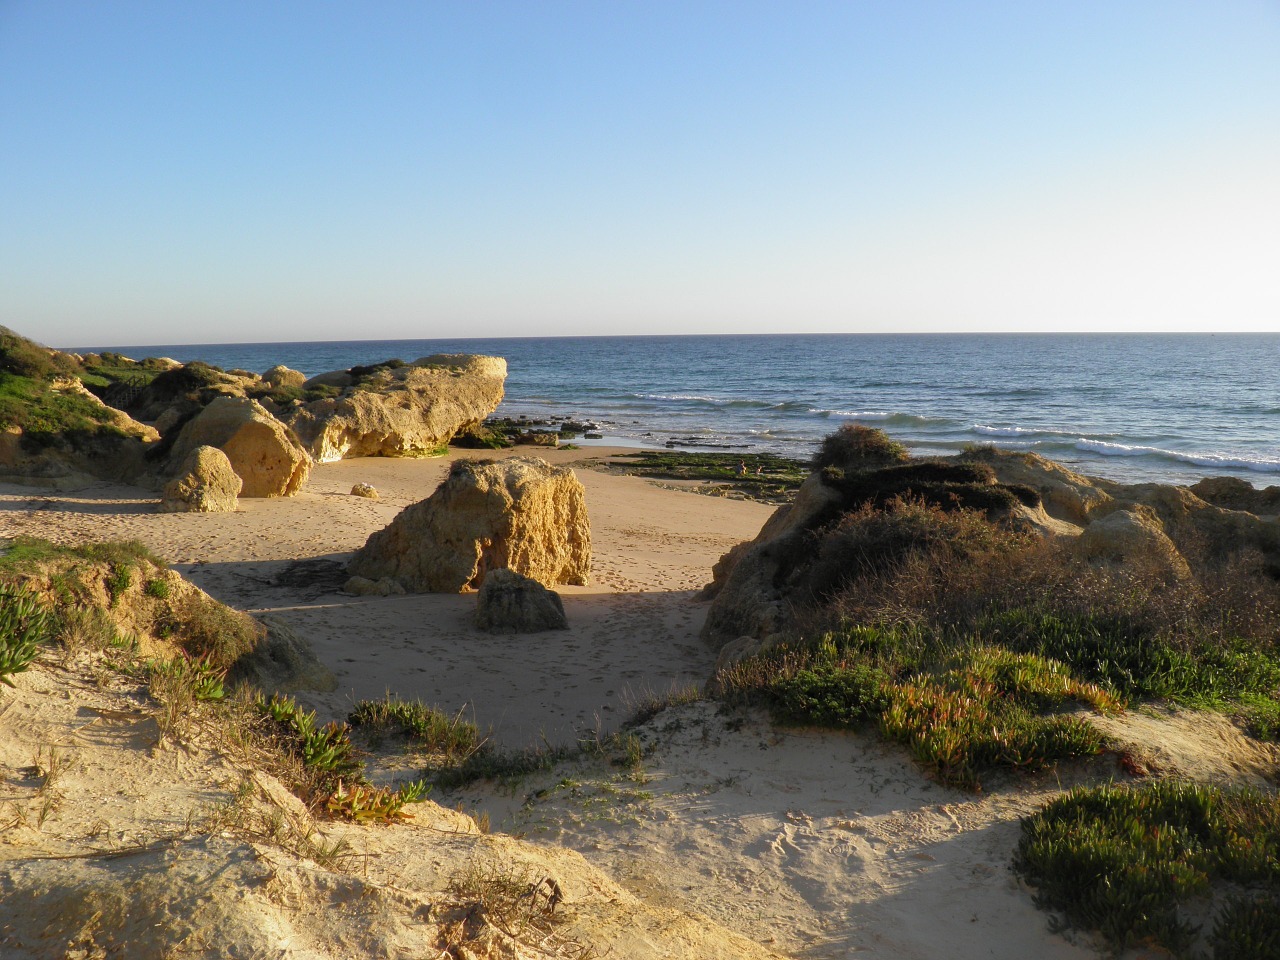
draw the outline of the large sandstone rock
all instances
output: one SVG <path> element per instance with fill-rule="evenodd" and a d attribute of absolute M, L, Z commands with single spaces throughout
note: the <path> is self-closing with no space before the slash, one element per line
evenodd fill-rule
<path fill-rule="evenodd" d="M 569 628 L 561 597 L 537 581 L 505 569 L 491 570 L 485 578 L 477 599 L 476 626 L 492 633 L 530 633 Z"/>
<path fill-rule="evenodd" d="M 586 584 L 590 567 L 590 532 L 583 487 L 570 469 L 554 467 L 541 459 L 524 457 L 495 461 L 456 461 L 446 479 L 430 498 L 405 508 L 387 527 L 373 534 L 348 566 L 352 577 L 374 582 L 389 581 L 413 592 L 457 592 L 482 586 L 489 571 L 506 568 L 546 584 Z"/>
<path fill-rule="evenodd" d="M 789 559 L 799 550 L 811 529 L 837 513 L 841 502 L 841 493 L 822 481 L 821 474 L 814 473 L 800 486 L 793 503 L 777 507 L 754 540 L 737 545 L 722 557 L 713 568 L 713 581 L 704 588 L 701 598 L 713 599 L 701 636 L 717 646 L 736 637 L 776 635 L 791 625 L 790 610 L 784 594 L 783 584 Z"/>
<path fill-rule="evenodd" d="M 219 448 L 205 445 L 192 450 L 180 467 L 176 476 L 164 487 L 159 508 L 160 512 L 234 512 L 237 507 L 237 498 L 244 483 L 235 472 L 229 459 Z"/>
<path fill-rule="evenodd" d="M 283 365 L 276 365 L 262 375 L 263 382 L 274 388 L 301 388 L 307 379 L 303 373 Z"/>
<path fill-rule="evenodd" d="M 1233 477 L 1222 476 L 1203 479 L 1189 488 L 1193 493 L 1207 502 L 1221 508 L 1246 511 L 1257 515 L 1273 515 L 1280 512 L 1280 486 L 1273 485 L 1260 490 L 1244 480 Z"/>
<path fill-rule="evenodd" d="M 170 463 L 181 463 L 196 447 L 204 445 L 217 447 L 225 453 L 237 475 L 243 480 L 242 497 L 276 497 L 296 494 L 303 486 L 310 470 L 311 459 L 289 430 L 255 401 L 246 398 L 218 397 L 182 428 L 170 454 Z"/>
<path fill-rule="evenodd" d="M 290 411 L 285 419 L 317 461 L 324 462 L 358 456 L 409 456 L 427 453 L 449 442 L 457 433 L 480 424 L 501 403 L 507 368 L 502 358 L 466 355 L 433 355 L 399 367 L 385 367 L 357 379 L 350 371 L 321 375 L 306 382 L 308 388 L 326 386 L 343 391 L 341 396 L 304 403 Z"/>
<path fill-rule="evenodd" d="M 1096 511 L 1111 509 L 1112 496 L 1101 486 L 1104 482 L 1075 473 L 1064 466 L 1033 453 L 1016 453 L 989 448 L 968 453 L 965 459 L 990 465 L 1001 483 L 1029 487 L 1040 495 L 1045 511 L 1052 518 L 1080 526 L 1087 524 Z"/>
<path fill-rule="evenodd" d="M 1141 504 L 1123 509 L 1118 509 L 1086 526 L 1076 542 L 1085 559 L 1113 564 L 1154 565 L 1163 572 L 1182 579 L 1190 575 L 1188 564 L 1167 535 L 1154 510 Z"/>

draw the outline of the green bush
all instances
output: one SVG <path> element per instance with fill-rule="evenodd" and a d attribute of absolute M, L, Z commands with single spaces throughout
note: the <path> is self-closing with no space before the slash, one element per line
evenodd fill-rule
<path fill-rule="evenodd" d="M 478 728 L 473 724 L 462 720 L 461 715 L 449 715 L 434 707 L 428 707 L 420 701 L 405 701 L 389 694 L 386 699 L 379 701 L 361 700 L 348 718 L 350 725 L 399 733 L 418 742 L 424 749 L 453 757 L 465 754 L 475 749 L 480 739 Z"/>
<path fill-rule="evenodd" d="M 1134 787 L 1112 786 L 1073 789 L 1024 821 L 1014 867 L 1036 890 L 1039 905 L 1062 912 L 1075 925 L 1100 930 L 1117 952 L 1146 938 L 1175 952 L 1189 952 L 1197 933 L 1185 910 L 1189 903 L 1231 883 L 1245 889 L 1249 897 L 1231 903 L 1220 913 L 1210 938 L 1216 958 L 1275 956 L 1251 951 L 1259 944 L 1276 942 L 1275 899 L 1280 889 L 1280 798 L 1243 788 L 1224 788 L 1165 780 Z"/>
<path fill-rule="evenodd" d="M 877 719 L 889 705 L 888 678 L 873 666 L 840 667 L 823 665 L 810 669 L 803 669 L 791 676 L 779 677 L 769 690 L 774 717 L 781 722 L 805 724 L 835 728 L 853 728 Z"/>
<path fill-rule="evenodd" d="M 79 365 L 69 355 L 47 348 L 4 327 L 0 327 L 0 371 L 19 377 L 44 380 L 60 375 L 76 375 L 79 371 Z"/>
<path fill-rule="evenodd" d="M 873 720 L 883 735 L 904 745 L 943 782 L 962 787 L 979 788 L 983 774 L 991 770 L 1038 767 L 1053 761 L 1094 755 L 1104 748 L 1104 736 L 1084 718 L 1052 712 L 1079 703 L 1101 712 L 1118 710 L 1119 702 L 1101 687 L 1078 681 L 1065 665 L 1045 658 L 979 645 L 963 638 L 935 636 L 913 628 L 852 627 L 843 632 L 826 635 L 817 643 L 775 649 L 719 673 L 716 680 L 723 696 L 732 702 L 761 703 L 769 707 L 776 722 L 849 729 Z"/>
<path fill-rule="evenodd" d="M 9 585 L 0 585 L 0 682 L 13 687 L 10 676 L 25 671 L 38 654 L 40 645 L 49 640 L 54 624 L 53 618 L 27 590 Z"/>
<path fill-rule="evenodd" d="M 847 472 L 868 469 L 907 461 L 909 456 L 905 448 L 882 431 L 851 423 L 842 426 L 823 440 L 813 465 L 818 470 L 827 467 L 835 467 Z"/>

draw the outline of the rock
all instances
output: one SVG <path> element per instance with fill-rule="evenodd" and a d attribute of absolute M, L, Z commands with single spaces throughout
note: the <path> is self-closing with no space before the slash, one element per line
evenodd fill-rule
<path fill-rule="evenodd" d="M 1239 478 L 1222 476 L 1203 479 L 1189 488 L 1193 493 L 1210 504 L 1224 509 L 1241 510 L 1258 515 L 1273 515 L 1280 511 L 1280 486 L 1273 485 L 1261 490 Z"/>
<path fill-rule="evenodd" d="M 532 430 L 516 434 L 512 438 L 516 445 L 523 445 L 557 447 L 560 439 L 558 432 Z"/>
<path fill-rule="evenodd" d="M 1102 486 L 1105 482 L 1077 474 L 1062 465 L 1032 453 L 1014 453 L 989 447 L 965 454 L 965 460 L 989 464 L 1002 484 L 1027 486 L 1039 493 L 1046 513 L 1052 518 L 1082 526 L 1088 523 L 1095 511 L 1109 509 L 1113 497 Z"/>
<path fill-rule="evenodd" d="M 735 546 L 718 561 L 713 569 L 713 580 L 700 594 L 700 599 L 713 599 L 702 633 L 703 638 L 716 645 L 745 636 L 759 637 L 780 632 L 790 626 L 790 606 L 784 598 L 781 573 L 812 527 L 837 511 L 841 501 L 840 493 L 823 482 L 816 472 L 801 485 L 793 502 L 779 507 L 768 519 L 755 539 Z"/>
<path fill-rule="evenodd" d="M 373 486 L 367 483 L 360 482 L 353 485 L 350 492 L 350 495 L 377 500 L 381 498 Z"/>
<path fill-rule="evenodd" d="M 505 569 L 489 571 L 479 591 L 476 613 L 477 628 L 493 633 L 529 633 L 569 628 L 561 597 L 537 581 Z"/>
<path fill-rule="evenodd" d="M 375 581 L 390 577 L 411 592 L 457 592 L 481 586 L 490 570 L 509 569 L 547 585 L 559 583 L 586 584 L 590 566 L 590 532 L 583 487 L 570 469 L 553 467 L 541 459 L 520 457 L 496 461 L 455 461 L 446 479 L 430 498 L 405 508 L 387 527 L 373 534 L 348 566 L 351 575 Z"/>
<path fill-rule="evenodd" d="M 236 474 L 228 457 L 218 448 L 205 445 L 194 448 L 182 463 L 177 475 L 163 488 L 159 512 L 234 512 L 237 507 L 237 498 L 243 485 L 241 478 Z"/>
<path fill-rule="evenodd" d="M 341 396 L 304 403 L 286 413 L 286 421 L 317 461 L 328 462 L 348 457 L 421 455 L 439 449 L 460 431 L 479 425 L 501 402 L 507 369 L 505 359 L 467 355 L 434 355 L 397 367 L 380 367 L 358 380 L 349 371 L 322 375 L 307 381 L 306 387 L 328 386 L 343 390 Z"/>
<path fill-rule="evenodd" d="M 398 581 L 389 577 L 384 577 L 377 580 L 372 580 L 364 577 L 356 576 L 348 579 L 343 587 L 344 592 L 358 596 L 383 596 L 404 595 L 407 591 Z"/>
<path fill-rule="evenodd" d="M 282 365 L 276 365 L 262 375 L 263 382 L 274 388 L 302 388 L 307 380 L 305 374 Z"/>
<path fill-rule="evenodd" d="M 1126 563 L 1132 565 L 1154 564 L 1178 578 L 1190 577 L 1190 571 L 1187 563 L 1168 536 L 1154 510 L 1150 507 L 1136 505 L 1114 511 L 1086 526 L 1077 541 L 1077 547 L 1086 559 L 1114 564 Z"/>
<path fill-rule="evenodd" d="M 266 693 L 291 693 L 303 690 L 331 692 L 337 688 L 338 682 L 333 672 L 322 664 L 307 641 L 300 637 L 285 621 L 272 617 L 261 617 L 258 621 L 266 630 L 265 638 L 250 652 L 241 656 L 232 666 L 226 678 L 231 682 L 245 682 Z"/>
<path fill-rule="evenodd" d="M 242 497 L 274 497 L 295 495 L 306 481 L 311 465 L 310 457 L 287 428 L 273 417 L 257 402 L 246 398 L 220 397 L 214 400 L 182 428 L 170 454 L 170 463 L 182 463 L 195 447 L 205 445 L 218 447 L 226 454 L 233 468 L 243 481 Z"/>

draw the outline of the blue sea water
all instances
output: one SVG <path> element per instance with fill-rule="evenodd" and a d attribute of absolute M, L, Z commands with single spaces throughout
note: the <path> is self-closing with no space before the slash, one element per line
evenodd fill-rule
<path fill-rule="evenodd" d="M 510 372 L 500 415 L 591 419 L 610 440 L 652 446 L 678 445 L 810 456 L 821 438 L 847 420 L 880 427 L 918 453 L 951 453 L 975 443 L 1036 452 L 1083 472 L 1124 481 L 1192 482 L 1205 475 L 1234 475 L 1259 485 L 1280 482 L 1280 335 L 1194 335 L 773 335 L 468 339 L 103 347 L 135 357 L 162 356 L 260 372 L 280 362 L 310 375 L 391 358 L 411 359 L 442 352 L 484 353 L 507 358 Z"/>

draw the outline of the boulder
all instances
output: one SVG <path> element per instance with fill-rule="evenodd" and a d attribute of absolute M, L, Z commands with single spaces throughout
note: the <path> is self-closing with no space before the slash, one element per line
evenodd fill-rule
<path fill-rule="evenodd" d="M 1188 564 L 1167 535 L 1155 511 L 1148 506 L 1136 505 L 1116 510 L 1086 526 L 1078 538 L 1077 547 L 1086 559 L 1110 564 L 1155 565 L 1163 571 L 1178 578 L 1184 578 L 1190 575 Z"/>
<path fill-rule="evenodd" d="M 177 475 L 164 487 L 159 508 L 160 512 L 234 512 L 237 507 L 237 498 L 243 486 L 242 480 L 235 472 L 229 459 L 223 451 L 215 447 L 205 445 L 194 448 L 182 463 Z"/>
<path fill-rule="evenodd" d="M 376 500 L 380 499 L 378 492 L 371 484 L 360 482 L 353 485 L 350 492 L 351 495 Z"/>
<path fill-rule="evenodd" d="M 1243 479 L 1222 476 L 1205 478 L 1188 488 L 1203 500 L 1220 508 L 1245 511 L 1258 515 L 1273 515 L 1280 512 L 1280 486 L 1273 485 L 1260 490 Z"/>
<path fill-rule="evenodd" d="M 1039 494 L 1046 513 L 1054 519 L 1081 526 L 1088 523 L 1095 511 L 1110 509 L 1112 495 L 1103 487 L 1106 482 L 1078 474 L 1057 463 L 1030 452 L 1020 453 L 999 450 L 995 448 L 984 448 L 964 454 L 964 460 L 989 464 L 1002 484 L 1030 487 Z"/>
<path fill-rule="evenodd" d="M 404 509 L 387 527 L 373 534 L 347 567 L 351 576 L 375 582 L 390 579 L 412 592 L 458 592 L 481 587 L 489 571 L 506 568 L 545 584 L 586 584 L 590 567 L 590 532 L 583 487 L 570 468 L 554 467 L 541 459 L 520 457 L 496 461 L 458 460 L 432 497 Z"/>
<path fill-rule="evenodd" d="M 273 388 L 301 388 L 307 379 L 304 373 L 281 365 L 276 365 L 262 375 L 263 382 Z"/>
<path fill-rule="evenodd" d="M 351 371 L 322 375 L 307 381 L 306 387 L 327 386 L 343 390 L 341 395 L 298 405 L 286 414 L 286 421 L 316 460 L 322 462 L 362 456 L 411 456 L 429 453 L 448 443 L 459 432 L 478 425 L 501 403 L 507 368 L 502 358 L 466 355 L 434 355 L 400 366 L 379 366 L 357 378 Z"/>
<path fill-rule="evenodd" d="M 217 447 L 225 453 L 243 484 L 240 495 L 244 497 L 274 497 L 295 495 L 303 486 L 310 470 L 311 459 L 289 430 L 255 401 L 246 398 L 220 397 L 214 400 L 182 428 L 170 452 L 170 463 L 182 463 L 196 447 L 204 445 Z"/>
<path fill-rule="evenodd" d="M 802 548 L 809 531 L 839 510 L 842 496 L 815 472 L 801 485 L 793 502 L 777 507 L 754 540 L 736 545 L 714 565 L 712 582 L 703 589 L 700 599 L 713 599 L 701 635 L 716 647 L 735 638 L 769 636 L 785 631 L 791 624 L 790 607 L 784 594 L 784 581 L 793 555 Z"/>
<path fill-rule="evenodd" d="M 506 633 L 511 634 L 530 633 L 569 628 L 561 597 L 537 581 L 506 569 L 497 569 L 489 572 L 479 590 L 476 612 L 476 624 L 478 628 L 494 634 Z"/>

